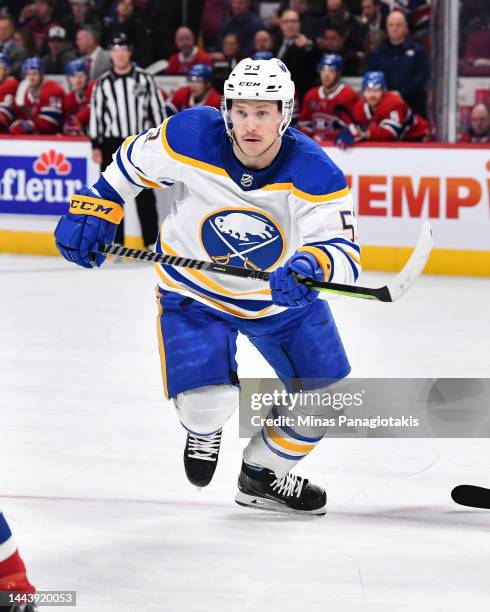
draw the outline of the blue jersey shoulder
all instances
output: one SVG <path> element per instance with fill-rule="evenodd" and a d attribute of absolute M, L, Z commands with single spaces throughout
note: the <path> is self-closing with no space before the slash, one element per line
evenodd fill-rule
<path fill-rule="evenodd" d="M 165 136 L 168 145 L 173 152 L 211 165 L 221 166 L 219 149 L 221 140 L 225 132 L 223 120 L 219 111 L 215 108 L 202 106 L 182 111 L 172 116 L 166 124 Z"/>
<path fill-rule="evenodd" d="M 344 175 L 340 168 L 335 164 L 316 141 L 295 129 L 289 128 L 286 133 L 286 137 L 292 138 L 296 141 L 286 162 L 280 172 L 280 176 L 275 177 L 277 182 L 291 182 L 295 188 L 310 195 L 325 195 L 343 190 L 348 186 Z"/>

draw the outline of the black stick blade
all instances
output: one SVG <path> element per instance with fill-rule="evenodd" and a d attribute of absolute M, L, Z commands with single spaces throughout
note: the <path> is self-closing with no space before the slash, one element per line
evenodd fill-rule
<path fill-rule="evenodd" d="M 459 485 L 452 490 L 451 495 L 454 502 L 461 505 L 477 508 L 490 509 L 490 489 L 483 487 L 472 485 Z"/>

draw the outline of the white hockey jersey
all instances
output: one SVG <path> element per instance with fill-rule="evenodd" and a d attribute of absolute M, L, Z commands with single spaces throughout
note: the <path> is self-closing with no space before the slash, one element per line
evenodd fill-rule
<path fill-rule="evenodd" d="M 179 183 L 179 199 L 174 202 L 160 229 L 158 250 L 173 255 L 268 271 L 283 265 L 301 246 L 315 255 L 326 272 L 326 280 L 354 283 L 360 272 L 360 249 L 356 241 L 356 225 L 351 196 L 343 173 L 316 143 L 291 127 L 284 134 L 280 151 L 272 164 L 263 170 L 256 171 L 243 167 L 235 157 L 220 114 L 216 109 L 202 107 L 186 110 L 169 118 L 160 126 L 128 138 L 114 155 L 114 159 L 94 187 L 103 197 L 118 196 L 119 202 L 134 196 L 143 188 L 161 189 Z M 285 309 L 272 304 L 270 290 L 265 282 L 156 264 L 160 288 L 191 297 L 213 308 L 244 318 L 256 318 L 275 314 Z"/>

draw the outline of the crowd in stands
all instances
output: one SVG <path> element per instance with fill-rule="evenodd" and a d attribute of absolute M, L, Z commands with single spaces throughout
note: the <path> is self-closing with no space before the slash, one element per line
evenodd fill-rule
<path fill-rule="evenodd" d="M 427 95 L 430 74 L 429 53 L 430 0 L 291 0 L 279 2 L 264 0 L 195 0 L 185 3 L 175 0 L 0 0 L 0 132 L 16 134 L 85 134 L 87 129 L 91 93 L 94 81 L 111 68 L 111 41 L 123 33 L 131 45 L 133 61 L 143 69 L 164 59 L 164 74 L 188 76 L 188 83 L 169 96 L 163 91 L 168 115 L 199 103 L 219 107 L 223 83 L 229 73 L 244 56 L 279 57 L 289 69 L 295 82 L 297 94 L 294 125 L 319 141 L 332 140 L 344 148 L 361 141 L 429 140 L 432 136 L 428 120 Z M 461 70 L 469 73 L 490 74 L 489 43 L 489 8 L 477 9 L 486 3 L 474 0 L 462 0 Z M 465 142 L 489 142 L 488 103 L 481 102 L 468 112 L 468 124 L 460 139 Z M 344 82 L 343 77 L 362 77 L 361 91 L 354 91 Z M 66 75 L 69 94 L 45 75 Z"/>

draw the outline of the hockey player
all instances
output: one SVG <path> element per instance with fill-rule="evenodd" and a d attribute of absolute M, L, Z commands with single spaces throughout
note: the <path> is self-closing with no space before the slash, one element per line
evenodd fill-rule
<path fill-rule="evenodd" d="M 219 110 L 221 102 L 221 96 L 214 88 L 212 84 L 213 75 L 213 71 L 211 67 L 205 64 L 196 64 L 190 68 L 187 74 L 189 85 L 184 86 L 176 90 L 167 104 L 168 114 L 174 114 L 188 108 L 205 105 L 214 107 Z"/>
<path fill-rule="evenodd" d="M 8 524 L 2 512 L 0 510 L 0 593 L 34 593 L 35 589 L 28 579 L 26 573 L 26 569 L 23 561 L 19 554 L 17 547 Z M 30 604 L 26 606 L 12 604 L 3 606 L 0 601 L 0 612 L 30 612 L 34 612 L 35 606 Z"/>
<path fill-rule="evenodd" d="M 0 132 L 6 132 L 14 118 L 14 103 L 15 95 L 18 85 L 18 81 L 9 75 L 9 61 L 8 56 L 4 53 L 0 53 Z"/>
<path fill-rule="evenodd" d="M 304 98 L 298 127 L 305 133 L 319 141 L 334 140 L 343 128 L 352 123 L 352 119 L 354 107 L 359 98 L 358 94 L 347 85 L 341 82 L 342 70 L 342 57 L 337 54 L 324 54 L 321 59 L 318 66 L 321 82 L 321 86 L 312 88 L 308 91 Z"/>
<path fill-rule="evenodd" d="M 354 123 L 343 129 L 337 138 L 336 143 L 340 148 L 345 148 L 357 142 L 363 141 L 382 142 L 402 140 L 409 141 L 422 141 L 427 139 L 429 134 L 428 122 L 422 117 L 413 113 L 406 103 L 397 92 L 387 90 L 386 82 L 383 73 L 378 71 L 370 71 L 365 73 L 362 83 L 363 97 L 357 101 L 353 113 Z"/>
<path fill-rule="evenodd" d="M 111 243 L 124 212 L 123 203 L 144 188 L 160 188 L 177 183 L 179 196 L 162 225 L 156 251 L 271 271 L 269 287 L 255 280 L 158 265 L 158 334 L 165 394 L 174 401 L 180 421 L 188 433 L 183 461 L 188 479 L 197 486 L 209 485 L 216 467 L 223 427 L 239 403 L 239 383 L 235 357 L 237 332 L 244 333 L 268 361 L 291 394 L 302 389 L 318 389 L 346 376 L 351 369 L 327 302 L 318 300 L 318 293 L 297 282 L 295 273 L 308 278 L 355 283 L 360 267 L 352 200 L 344 175 L 317 143 L 289 126 L 293 107 L 294 87 L 289 71 L 280 60 L 256 61 L 247 58 L 236 66 L 225 83 L 222 113 L 207 107 L 193 108 L 168 118 L 162 125 L 127 139 L 115 154 L 114 160 L 95 184 L 73 196 L 68 214 L 61 218 L 55 231 L 56 244 L 64 258 L 86 268 L 102 266 L 104 255 L 90 255 L 99 242 Z M 256 432 L 245 449 L 238 484 L 237 503 L 252 507 L 312 514 L 325 514 L 326 491 L 291 472 L 296 463 L 311 452 L 326 432 L 321 418 L 294 426 L 265 426 Z M 323 415 L 324 406 L 299 407 L 302 414 Z"/>
<path fill-rule="evenodd" d="M 95 80 L 89 83 L 85 62 L 81 59 L 76 59 L 71 61 L 67 64 L 65 72 L 70 86 L 70 92 L 64 96 L 64 112 L 63 133 L 67 135 L 82 135 L 87 133 L 90 116 L 90 103 L 92 91 L 95 84 Z"/>
<path fill-rule="evenodd" d="M 63 117 L 64 90 L 54 81 L 44 81 L 44 69 L 42 61 L 36 57 L 25 59 L 22 65 L 22 74 L 24 79 L 19 85 L 15 99 L 15 113 L 16 119 L 10 126 L 10 133 L 18 135 L 25 134 L 53 134 L 59 132 L 61 128 Z"/>

